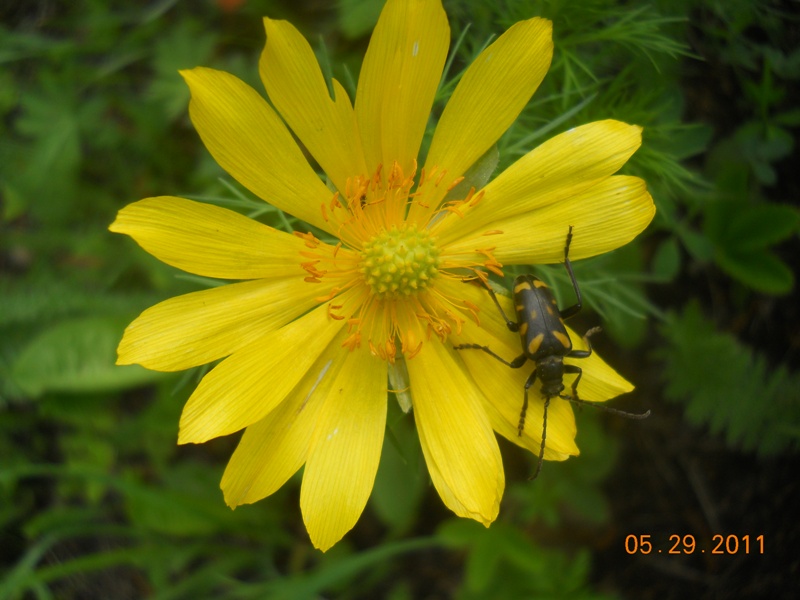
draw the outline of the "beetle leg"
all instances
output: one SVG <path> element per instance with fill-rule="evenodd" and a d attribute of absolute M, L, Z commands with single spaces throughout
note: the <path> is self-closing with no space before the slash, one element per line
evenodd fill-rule
<path fill-rule="evenodd" d="M 457 350 L 472 349 L 479 349 L 490 355 L 507 366 L 513 368 L 519 368 L 526 362 L 527 358 L 525 354 L 519 356 L 509 362 L 495 353 L 486 346 L 482 346 L 475 344 L 459 344 L 452 347 Z"/>
<path fill-rule="evenodd" d="M 575 365 L 564 364 L 564 372 L 567 373 L 577 374 L 577 376 L 573 382 L 571 388 L 572 392 L 572 396 L 569 400 L 574 400 L 578 402 L 583 402 L 579 399 L 577 390 L 578 384 L 582 376 L 582 369 Z"/>
<path fill-rule="evenodd" d="M 588 330 L 583 337 L 583 341 L 587 346 L 587 350 L 573 350 L 568 353 L 566 357 L 575 358 L 585 358 L 590 357 L 593 351 L 589 337 L 603 330 L 598 326 Z"/>
<path fill-rule="evenodd" d="M 536 380 L 537 372 L 535 369 L 526 381 L 524 388 L 524 398 L 518 425 L 518 435 L 522 436 L 524 428 L 527 410 L 529 401 L 528 396 L 529 387 L 530 388 Z"/>
<path fill-rule="evenodd" d="M 509 319 L 499 303 L 499 302 L 494 291 L 491 287 L 488 281 L 479 280 L 482 282 L 480 283 L 476 280 L 469 280 L 468 282 L 485 288 L 506 323 L 509 330 L 515 333 L 519 331 L 519 324 Z"/>
<path fill-rule="evenodd" d="M 485 285 L 488 292 L 495 305 L 505 321 L 509 330 L 513 332 L 519 332 L 519 324 L 509 319 L 504 311 L 501 306 L 497 298 L 495 292 L 491 288 L 487 282 Z"/>
<path fill-rule="evenodd" d="M 546 439 L 547 417 L 547 413 L 551 397 L 546 397 L 544 402 L 543 415 L 542 436 L 541 445 L 536 468 L 534 472 L 528 480 L 533 480 L 537 478 L 541 470 L 545 448 Z"/>
<path fill-rule="evenodd" d="M 635 420 L 639 420 L 647 418 L 651 415 L 650 409 L 643 413 L 634 413 L 606 406 L 602 404 L 573 397 L 562 395 L 558 397 L 575 404 L 588 406 L 592 408 L 597 409 L 630 419 Z"/>
<path fill-rule="evenodd" d="M 582 405 L 586 405 L 628 418 L 633 419 L 643 419 L 649 417 L 651 411 L 649 410 L 644 413 L 633 413 L 610 407 L 594 402 L 583 400 L 578 397 L 577 389 L 578 383 L 582 376 L 582 372 L 581 368 L 574 365 L 565 365 L 564 369 L 565 373 L 577 373 L 577 376 L 572 385 L 572 396 L 561 395 L 560 397 L 575 404 Z"/>

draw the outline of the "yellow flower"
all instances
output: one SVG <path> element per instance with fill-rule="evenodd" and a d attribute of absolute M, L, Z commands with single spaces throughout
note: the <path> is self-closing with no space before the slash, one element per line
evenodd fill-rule
<path fill-rule="evenodd" d="M 267 40 L 259 70 L 273 109 L 257 92 L 230 74 L 205 68 L 181 72 L 191 90 L 190 116 L 206 147 L 228 173 L 257 196 L 339 240 L 329 244 L 306 232 L 284 233 L 226 209 L 174 197 L 147 198 L 122 209 L 110 230 L 129 235 L 161 261 L 197 275 L 242 281 L 173 298 L 148 309 L 128 327 L 119 347 L 119 362 L 171 372 L 225 358 L 205 376 L 183 409 L 178 443 L 198 443 L 247 428 L 221 480 L 226 502 L 233 507 L 269 496 L 305 465 L 299 503 L 313 545 L 325 551 L 355 525 L 371 493 L 384 436 L 389 366 L 399 354 L 405 358 L 415 421 L 431 479 L 445 504 L 457 514 L 488 524 L 496 518 L 505 483 L 495 432 L 539 454 L 543 399 L 533 391 L 525 431 L 516 435 L 526 369 L 510 369 L 481 352 L 458 352 L 453 344 L 480 343 L 509 358 L 519 355 L 519 338 L 508 331 L 485 290 L 462 282 L 508 264 L 560 263 L 569 226 L 575 229 L 569 257 L 579 259 L 609 251 L 632 240 L 651 220 L 655 209 L 642 179 L 613 175 L 640 145 L 640 127 L 609 120 L 574 128 L 533 149 L 483 188 L 455 200 L 444 198 L 514 121 L 544 77 L 552 58 L 551 22 L 540 18 L 519 22 L 486 48 L 464 74 L 439 120 L 423 168 L 416 161 L 449 46 L 449 26 L 439 0 L 387 0 L 362 65 L 354 107 L 341 85 L 334 80 L 332 97 L 310 46 L 290 23 L 265 19 Z M 633 388 L 595 355 L 582 361 L 581 398 L 601 402 Z M 546 460 L 560 460 L 576 454 L 574 416 L 568 402 L 557 401 L 549 407 Z M 329 179 L 329 186 L 318 176 L 294 140 L 294 133 Z"/>

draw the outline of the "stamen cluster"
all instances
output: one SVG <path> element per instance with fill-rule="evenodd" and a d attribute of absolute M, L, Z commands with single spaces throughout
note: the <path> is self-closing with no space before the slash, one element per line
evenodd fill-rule
<path fill-rule="evenodd" d="M 401 299 L 424 290 L 439 273 L 439 257 L 440 251 L 427 230 L 420 231 L 413 223 L 399 227 L 394 226 L 377 234 L 363 245 L 359 270 L 375 296 L 379 299 Z"/>

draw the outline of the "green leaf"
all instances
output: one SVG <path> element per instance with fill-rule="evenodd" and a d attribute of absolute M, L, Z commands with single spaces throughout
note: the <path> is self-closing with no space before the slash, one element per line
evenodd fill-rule
<path fill-rule="evenodd" d="M 794 286 L 794 276 L 792 271 L 787 265 L 771 252 L 766 250 L 751 250 L 747 252 L 732 252 L 723 250 L 717 255 L 717 262 L 726 272 L 743 283 L 758 291 L 770 294 L 780 295 L 789 293 Z"/>
<path fill-rule="evenodd" d="M 681 241 L 686 249 L 695 259 L 705 262 L 711 260 L 714 255 L 714 245 L 706 236 L 698 232 L 683 226 L 678 226 L 675 231 Z"/>
<path fill-rule="evenodd" d="M 393 406 L 390 412 L 390 422 L 395 422 L 387 432 L 387 439 L 381 454 L 380 464 L 370 501 L 371 506 L 382 520 L 387 525 L 396 533 L 408 531 L 418 514 L 418 510 L 428 483 L 428 477 L 419 464 L 421 452 L 416 431 L 411 424 L 412 418 L 403 414 L 395 417 L 398 410 Z"/>
<path fill-rule="evenodd" d="M 800 108 L 795 108 L 776 114 L 773 118 L 775 122 L 787 127 L 796 127 L 800 126 Z M 800 57 L 800 52 L 797 53 Z"/>
<path fill-rule="evenodd" d="M 497 573 L 502 557 L 502 540 L 496 535 L 497 531 L 491 530 L 482 532 L 469 555 L 466 567 L 466 586 L 469 591 L 480 593 L 485 593 L 490 586 Z"/>
<path fill-rule="evenodd" d="M 797 231 L 800 220 L 800 214 L 794 207 L 772 203 L 766 204 L 737 206 L 732 203 L 719 203 L 717 210 L 723 211 L 726 225 L 722 234 L 724 238 L 720 240 L 725 246 L 738 252 L 764 247 L 775 244 L 787 238 Z"/>
<path fill-rule="evenodd" d="M 707 148 L 714 133 L 713 128 L 705 125 L 697 124 L 680 124 L 667 131 L 667 136 L 663 141 L 665 148 L 670 151 L 671 156 L 678 160 L 685 160 L 703 153 Z"/>
<path fill-rule="evenodd" d="M 338 5 L 338 16 L 339 26 L 346 37 L 353 39 L 364 36 L 371 32 L 377 22 L 384 4 L 384 0 L 339 0 Z"/>
<path fill-rule="evenodd" d="M 66 36 L 62 39 L 57 39 L 52 36 L 24 33 L 21 31 L 25 28 L 20 27 L 18 32 L 0 26 L 0 64 L 12 62 L 27 58 L 54 54 L 65 53 L 74 42 Z"/>
<path fill-rule="evenodd" d="M 456 548 L 464 548 L 469 546 L 473 543 L 476 536 L 484 533 L 485 529 L 475 522 L 467 519 L 449 519 L 440 526 L 437 531 L 436 536 L 439 541 L 449 547 Z"/>
<path fill-rule="evenodd" d="M 4 116 L 15 108 L 19 99 L 19 91 L 16 80 L 12 76 L 10 70 L 4 70 L 0 72 L 0 116 Z"/>
<path fill-rule="evenodd" d="M 125 326 L 129 321 L 129 317 L 85 317 L 64 321 L 45 330 L 26 345 L 11 366 L 11 378 L 28 395 L 37 397 L 47 392 L 96 392 L 129 388 L 155 381 L 163 375 L 137 366 L 115 366 L 116 347 L 120 340 Z"/>
<path fill-rule="evenodd" d="M 10 222 L 19 217 L 28 209 L 28 200 L 30 199 L 23 194 L 19 193 L 15 186 L 6 181 L 0 184 L 0 188 L 2 191 L 3 203 L 0 207 L 0 219 L 6 222 Z"/>
<path fill-rule="evenodd" d="M 173 535 L 206 535 L 219 530 L 231 529 L 230 523 L 242 515 L 242 511 L 235 513 L 224 504 L 218 489 L 218 481 L 219 475 L 205 465 L 193 465 L 189 463 L 170 471 L 168 481 L 161 485 L 153 484 L 147 485 L 134 481 L 119 484 L 119 488 L 125 494 L 126 506 L 131 522 L 140 528 Z"/>
<path fill-rule="evenodd" d="M 739 128 L 735 135 L 735 139 L 739 146 L 740 151 L 748 161 L 758 181 L 764 185 L 774 185 L 777 179 L 777 175 L 772 165 L 774 163 L 790 154 L 794 145 L 794 138 L 788 131 L 773 125 L 764 126 L 760 121 L 751 121 Z"/>
<path fill-rule="evenodd" d="M 761 151 L 763 158 L 768 161 L 774 162 L 790 155 L 794 147 L 794 137 L 790 132 L 780 127 L 771 124 L 767 126 Z"/>
<path fill-rule="evenodd" d="M 28 195 L 28 204 L 39 208 L 35 213 L 44 221 L 52 221 L 56 218 L 63 218 L 69 211 L 71 195 L 82 157 L 78 112 L 74 98 L 70 93 L 58 88 L 60 82 L 53 81 L 51 77 L 44 81 L 43 89 L 24 95 L 21 99 L 21 114 L 15 125 L 20 135 L 31 139 L 31 144 L 23 151 L 24 155 L 17 158 L 22 160 L 10 174 L 21 193 Z M 60 202 L 47 201 L 54 196 L 59 197 Z"/>
<path fill-rule="evenodd" d="M 161 105 L 165 116 L 170 122 L 185 113 L 190 91 L 177 71 L 208 63 L 215 47 L 218 43 L 218 36 L 211 30 L 205 28 L 195 20 L 182 20 L 155 43 L 153 65 L 156 75 L 149 87 L 147 96 Z"/>
<path fill-rule="evenodd" d="M 463 548 L 468 552 L 464 576 L 464 588 L 456 597 L 466 600 L 492 598 L 597 598 L 586 589 L 586 579 L 589 569 L 589 553 L 584 551 L 568 555 L 564 552 L 550 550 L 539 546 L 517 526 L 502 521 L 494 523 L 488 530 L 473 522 L 452 520 L 443 524 L 436 536 L 447 545 Z"/>
<path fill-rule="evenodd" d="M 251 588 L 251 594 L 245 597 L 254 598 L 304 600 L 315 600 L 322 597 L 332 597 L 322 593 L 360 576 L 366 579 L 368 571 L 377 569 L 383 565 L 391 564 L 399 555 L 429 548 L 436 545 L 434 540 L 427 538 L 417 538 L 398 542 L 386 543 L 366 550 L 341 557 L 336 555 L 342 552 L 341 544 L 327 553 L 318 567 L 307 572 L 300 572 L 284 579 L 272 577 L 265 579 L 266 583 Z M 349 591 L 364 591 L 357 583 L 349 585 Z M 341 594 L 344 598 L 350 594 Z"/>
<path fill-rule="evenodd" d="M 497 167 L 500 157 L 497 145 L 495 144 L 480 157 L 476 161 L 464 174 L 464 179 L 449 192 L 445 197 L 445 201 L 465 198 L 468 194 L 471 188 L 478 190 L 484 187 L 491 177 Z"/>
<path fill-rule="evenodd" d="M 670 237 L 660 244 L 653 259 L 652 266 L 652 271 L 655 276 L 664 281 L 671 281 L 677 276 L 680 271 L 681 265 L 681 257 L 679 247 L 677 241 L 674 237 Z"/>

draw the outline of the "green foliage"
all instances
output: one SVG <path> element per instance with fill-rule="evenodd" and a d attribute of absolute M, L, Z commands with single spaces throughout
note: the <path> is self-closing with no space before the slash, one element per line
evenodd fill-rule
<path fill-rule="evenodd" d="M 478 523 L 462 520 L 452 520 L 445 523 L 439 531 L 439 536 L 447 546 L 466 550 L 468 554 L 464 586 L 456 598 L 467 599 L 542 598 L 607 599 L 607 595 L 590 592 L 586 584 L 590 561 L 588 551 L 582 550 L 571 556 L 559 551 L 545 549 L 534 543 L 520 530 L 501 523 L 496 524 L 485 531 Z"/>
<path fill-rule="evenodd" d="M 746 202 L 721 201 L 709 204 L 706 208 L 706 231 L 716 250 L 715 259 L 728 274 L 755 289 L 769 294 L 787 294 L 794 286 L 794 276 L 790 267 L 780 259 L 770 248 L 800 231 L 800 213 L 793 207 L 772 203 L 754 204 Z"/>
<path fill-rule="evenodd" d="M 126 324 L 132 318 L 85 317 L 61 322 L 38 335 L 23 348 L 11 367 L 10 377 L 25 395 L 36 398 L 46 392 L 92 393 L 107 390 L 115 390 L 153 382 L 159 375 L 136 365 L 117 367 L 113 361 L 114 352 Z"/>
<path fill-rule="evenodd" d="M 228 587 L 225 576 L 253 568 L 269 571 L 274 570 L 272 551 L 276 543 L 285 546 L 275 534 L 275 514 L 248 510 L 232 512 L 222 506 L 213 491 L 216 486 L 215 476 L 201 465 L 187 466 L 165 485 L 151 486 L 128 476 L 113 474 L 87 467 L 66 467 L 28 465 L 18 468 L 4 469 L 0 482 L 7 485 L 25 477 L 54 477 L 58 481 L 87 485 L 96 484 L 113 491 L 115 499 L 84 508 L 54 507 L 26 525 L 24 535 L 35 541 L 0 583 L 0 598 L 22 598 L 24 590 L 46 589 L 46 585 L 59 581 L 69 582 L 76 595 L 81 593 L 81 579 L 102 570 L 122 566 L 145 569 L 153 585 L 172 590 L 162 597 L 213 596 L 216 590 L 223 595 Z M 91 550 L 90 544 L 77 556 L 69 556 L 68 547 L 81 539 L 106 539 L 111 548 Z M 257 554 L 248 547 L 230 543 L 224 536 L 248 537 L 261 548 Z M 167 584 L 178 573 L 184 572 L 191 563 L 198 565 L 175 586 Z M 119 526 L 117 511 L 122 508 L 127 509 L 126 522 Z M 113 594 L 114 584 L 109 582 L 109 589 L 102 594 Z"/>
<path fill-rule="evenodd" d="M 713 59 L 721 62 L 728 70 L 728 75 L 742 91 L 742 100 L 736 106 L 736 126 L 709 150 L 706 173 L 717 185 L 704 209 L 704 232 L 714 247 L 713 258 L 726 273 L 754 290 L 771 294 L 787 294 L 795 284 L 792 270 L 771 248 L 798 233 L 798 212 L 784 203 L 793 198 L 768 198 L 768 190 L 778 183 L 777 165 L 791 156 L 795 148 L 795 140 L 790 128 L 798 124 L 798 111 L 792 98 L 792 88 L 800 77 L 800 52 L 781 24 L 786 19 L 797 24 L 797 18 L 782 13 L 778 3 L 768 2 L 758 3 L 736 2 L 734 11 L 711 3 L 708 7 L 707 22 L 713 24 L 711 42 Z M 743 33 L 748 30 L 758 32 L 765 38 L 758 41 Z"/>
<path fill-rule="evenodd" d="M 12 280 L 0 280 L 0 375 L 0 398 L 36 398 L 47 392 L 89 393 L 112 391 L 156 381 L 161 375 L 136 366 L 115 367 L 116 346 L 126 325 L 137 312 L 155 300 L 152 294 L 124 294 L 108 292 L 93 293 L 79 285 L 41 278 L 33 282 L 16 282 Z"/>
<path fill-rule="evenodd" d="M 358 38 L 369 34 L 377 21 L 384 3 L 380 0 L 340 0 L 339 5 L 338 16 L 339 26 L 343 34 L 350 38 Z"/>
<path fill-rule="evenodd" d="M 717 332 L 711 322 L 705 319 L 696 305 L 691 305 L 680 315 L 672 315 L 661 330 L 669 345 L 656 353 L 664 362 L 665 397 L 684 404 L 687 418 L 695 424 L 708 426 L 711 432 L 723 434 L 731 446 L 765 455 L 772 455 L 789 450 L 796 450 L 800 444 L 800 374 L 789 371 L 786 367 L 771 368 L 766 358 L 754 353 L 729 334 Z"/>
<path fill-rule="evenodd" d="M 223 205 L 287 231 L 299 223 L 234 184 L 204 150 L 187 117 L 188 91 L 176 70 L 202 65 L 231 71 L 259 89 L 257 60 L 263 44 L 262 14 L 289 19 L 307 33 L 329 73 L 353 93 L 365 41 L 384 1 L 341 0 L 334 11 L 305 2 L 249 1 L 236 11 L 234 2 L 186 3 L 168 0 L 140 5 L 83 0 L 73 3 L 18 3 L 0 14 L 0 375 L 0 598 L 154 597 L 161 600 L 187 598 L 412 598 L 607 597 L 592 590 L 591 553 L 585 548 L 551 542 L 576 529 L 609 526 L 613 511 L 601 485 L 614 467 L 619 441 L 604 433 L 599 415 L 585 411 L 577 416 L 581 457 L 547 465 L 535 484 L 525 480 L 536 458 L 505 445 L 508 487 L 498 521 L 490 529 L 448 516 L 431 485 L 412 418 L 391 402 L 384 452 L 368 509 L 353 532 L 325 556 L 310 549 L 298 508 L 298 477 L 268 500 L 231 511 L 224 504 L 218 482 L 236 441 L 223 438 L 196 448 L 175 446 L 181 408 L 203 369 L 176 376 L 113 365 L 121 329 L 140 311 L 164 298 L 218 282 L 177 274 L 107 228 L 117 210 L 134 199 L 172 193 Z M 799 376 L 716 329 L 693 304 L 678 317 L 666 309 L 697 294 L 691 277 L 721 268 L 736 307 L 761 294 L 787 294 L 795 282 L 782 245 L 797 239 L 798 219 L 783 181 L 800 115 L 793 103 L 800 53 L 787 44 L 789 17 L 773 2 L 642 2 L 542 0 L 491 2 L 444 0 L 455 39 L 425 141 L 429 144 L 436 118 L 472 58 L 514 21 L 538 15 L 554 20 L 555 58 L 544 83 L 518 121 L 474 167 L 464 184 L 479 185 L 550 136 L 595 119 L 615 118 L 644 126 L 644 144 L 624 170 L 645 178 L 659 208 L 652 233 L 617 252 L 574 264 L 586 305 L 615 341 L 640 356 L 629 378 L 638 385 L 651 369 L 640 350 L 649 341 L 648 319 L 658 319 L 666 345 L 656 353 L 665 367 L 665 395 L 685 404 L 687 419 L 721 434 L 736 448 L 772 455 L 797 448 Z M 728 122 L 718 123 L 693 110 L 706 99 L 685 83 L 687 65 L 713 64 L 721 65 L 739 100 L 727 107 Z M 529 266 L 554 286 L 563 306 L 574 294 L 562 266 Z M 689 51 L 687 29 L 700 22 L 705 46 Z"/>

